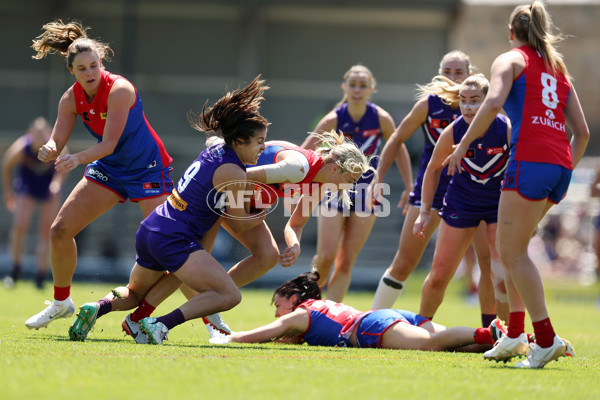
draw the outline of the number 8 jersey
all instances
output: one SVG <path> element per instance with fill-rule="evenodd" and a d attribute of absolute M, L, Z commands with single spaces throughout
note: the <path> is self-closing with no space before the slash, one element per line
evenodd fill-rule
<path fill-rule="evenodd" d="M 525 69 L 513 82 L 512 88 L 504 105 L 504 109 L 512 122 L 511 143 L 511 160 L 554 164 L 563 166 L 568 169 L 572 169 L 572 162 L 570 146 L 566 131 L 564 110 L 570 91 L 570 85 L 564 74 L 559 72 L 551 73 L 545 64 L 541 54 L 528 45 L 512 50 L 521 53 L 526 63 Z"/>

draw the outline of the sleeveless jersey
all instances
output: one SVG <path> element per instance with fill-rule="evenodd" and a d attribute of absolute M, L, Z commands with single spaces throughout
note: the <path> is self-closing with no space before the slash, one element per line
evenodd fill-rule
<path fill-rule="evenodd" d="M 245 171 L 245 167 L 231 148 L 226 147 L 222 144 L 218 144 L 203 151 L 198 157 L 187 169 L 178 182 L 172 193 L 164 203 L 156 208 L 142 223 L 147 229 L 172 237 L 186 236 L 194 240 L 198 239 L 217 222 L 224 210 L 223 202 L 226 198 L 226 194 L 217 191 L 212 182 L 215 170 L 223 164 L 231 163 L 237 165 Z"/>
<path fill-rule="evenodd" d="M 420 205 L 420 196 L 424 174 L 433 152 L 435 145 L 444 129 L 454 121 L 461 114 L 459 109 L 454 110 L 445 103 L 437 95 L 428 95 L 428 113 L 426 121 L 422 126 L 422 130 L 424 135 L 424 145 L 422 153 L 418 172 L 414 184 L 414 189 L 410 197 L 419 197 L 419 204 L 414 205 Z M 436 203 L 435 199 L 433 204 L 440 203 L 446 191 L 450 178 L 447 174 L 447 168 L 443 168 L 435 195 Z"/>
<path fill-rule="evenodd" d="M 55 173 L 54 162 L 43 162 L 37 159 L 37 150 L 32 149 L 32 139 L 29 134 L 24 136 L 26 143 L 23 149 L 23 157 L 18 169 L 14 182 L 14 187 L 17 192 L 22 194 L 29 195 L 37 199 L 47 199 L 49 196 L 49 187 Z"/>
<path fill-rule="evenodd" d="M 305 149 L 285 141 L 269 141 L 265 143 L 265 149 L 259 156 L 256 166 L 272 165 L 276 163 L 276 158 L 280 151 L 291 150 L 297 151 L 304 155 L 307 159 L 309 164 L 309 170 L 305 177 L 299 182 L 291 184 L 278 183 L 270 184 L 259 184 L 255 187 L 253 200 L 251 206 L 255 206 L 254 198 L 260 195 L 261 205 L 270 205 L 274 204 L 278 197 L 289 197 L 303 194 L 303 189 L 308 189 L 307 195 L 313 192 L 313 180 L 323 164 L 322 158 L 312 150 Z"/>
<path fill-rule="evenodd" d="M 572 162 L 570 146 L 566 131 L 564 110 L 570 91 L 570 84 L 562 73 L 552 73 L 547 69 L 541 56 L 538 52 L 529 46 L 524 46 L 510 51 L 517 51 L 524 57 L 526 64 L 524 71 L 513 83 L 511 90 L 505 103 L 504 108 L 512 123 L 511 142 L 511 159 L 522 161 L 548 163 L 560 165 L 568 169 L 572 169 Z"/>
<path fill-rule="evenodd" d="M 367 101 L 366 108 L 366 112 L 359 121 L 355 122 L 351 117 L 348 111 L 348 103 L 345 103 L 335 109 L 337 116 L 337 125 L 336 130 L 343 133 L 346 138 L 351 139 L 366 156 L 375 155 L 380 155 L 382 148 L 382 141 L 383 137 L 379 121 L 379 117 L 376 105 Z M 373 177 L 372 172 L 369 172 L 359 178 L 356 184 L 365 183 L 370 183 Z M 372 157 L 371 165 L 376 169 L 378 164 L 378 157 Z M 350 196 L 352 199 L 356 193 L 350 192 Z"/>
<path fill-rule="evenodd" d="M 321 346 L 341 346 L 345 347 L 349 344 L 339 335 L 345 327 L 352 325 L 355 320 L 364 313 L 344 304 L 336 303 L 329 300 L 308 300 L 298 306 L 305 308 L 309 313 L 309 328 L 299 336 L 310 345 Z"/>
<path fill-rule="evenodd" d="M 142 102 L 136 88 L 136 101 L 129 111 L 126 125 L 113 153 L 96 162 L 109 173 L 116 176 L 124 174 L 128 176 L 143 175 L 148 168 L 156 168 L 160 170 L 169 166 L 172 161 L 159 137 L 147 121 L 143 111 Z M 97 92 L 92 102 L 88 103 L 83 89 L 77 81 L 73 86 L 73 90 L 76 103 L 77 113 L 81 115 L 84 125 L 97 140 L 101 143 L 107 118 L 108 107 L 107 103 L 110 90 L 117 79 L 126 79 L 120 76 L 112 74 L 105 70 L 101 71 L 101 81 Z"/>
<path fill-rule="evenodd" d="M 449 206 L 453 209 L 459 209 L 466 214 L 472 213 L 476 215 L 491 211 L 497 210 L 500 194 L 500 189 L 503 173 L 507 166 L 509 151 L 507 132 L 507 117 L 499 113 L 484 135 L 471 143 L 465 156 L 461 161 L 462 173 L 453 175 L 444 198 L 444 209 Z M 454 143 L 458 143 L 465 134 L 469 126 L 461 116 L 456 119 L 453 127 Z"/>

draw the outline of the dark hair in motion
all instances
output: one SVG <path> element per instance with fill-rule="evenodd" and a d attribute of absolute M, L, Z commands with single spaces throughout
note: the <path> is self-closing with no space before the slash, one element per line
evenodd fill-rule
<path fill-rule="evenodd" d="M 72 21 L 65 24 L 61 20 L 58 20 L 45 24 L 42 28 L 45 32 L 36 37 L 31 47 L 38 53 L 32 57 L 35 59 L 42 59 L 48 54 L 56 52 L 65 57 L 67 61 L 67 66 L 72 66 L 73 59 L 77 55 L 84 52 L 95 52 L 100 59 L 110 60 L 113 50 L 106 44 L 94 39 L 89 38 L 86 32 L 89 28 L 76 21 Z"/>
<path fill-rule="evenodd" d="M 269 122 L 259 112 L 260 104 L 263 99 L 263 94 L 269 87 L 264 85 L 265 81 L 260 79 L 260 74 L 245 88 L 228 92 L 211 107 L 207 110 L 207 100 L 204 105 L 200 115 L 188 111 L 188 120 L 191 126 L 198 131 L 210 133 L 223 138 L 227 147 L 231 147 L 234 141 L 248 142 L 258 129 L 267 129 Z"/>
<path fill-rule="evenodd" d="M 321 299 L 321 290 L 317 282 L 321 275 L 316 271 L 314 271 L 304 273 L 293 279 L 284 283 L 276 289 L 272 299 L 273 304 L 276 295 L 282 297 L 289 298 L 293 295 L 297 295 L 297 299 L 293 305 L 294 311 L 298 305 L 305 301 L 313 299 L 317 300 Z"/>

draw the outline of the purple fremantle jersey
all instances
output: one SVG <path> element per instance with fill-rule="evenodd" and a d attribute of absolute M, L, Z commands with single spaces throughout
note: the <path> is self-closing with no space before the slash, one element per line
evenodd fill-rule
<path fill-rule="evenodd" d="M 55 173 L 54 162 L 43 162 L 38 160 L 37 155 L 37 151 L 32 150 L 32 143 L 30 135 L 25 135 L 26 144 L 23 150 L 23 159 L 18 169 L 18 173 L 14 181 L 14 188 L 17 193 L 28 195 L 40 200 L 44 200 L 48 199 L 50 194 L 49 187 Z"/>
<path fill-rule="evenodd" d="M 484 135 L 471 143 L 465 156 L 461 161 L 462 173 L 453 175 L 444 199 L 444 209 L 460 210 L 460 214 L 464 216 L 469 215 L 475 216 L 497 212 L 500 193 L 500 189 L 503 173 L 506 168 L 509 155 L 509 147 L 507 135 L 507 117 L 499 113 Z M 453 131 L 455 143 L 459 143 L 466 132 L 469 125 L 464 120 L 461 115 L 455 122 Z"/>
<path fill-rule="evenodd" d="M 382 149 L 382 134 L 377 107 L 374 103 L 367 102 L 366 107 L 366 111 L 362 118 L 356 122 L 352 119 L 348 111 L 348 103 L 345 103 L 335 109 L 337 116 L 337 132 L 342 131 L 346 138 L 352 140 L 366 156 L 374 155 L 378 156 Z M 373 177 L 372 173 L 368 172 L 359 179 L 356 183 L 369 183 Z M 377 157 L 373 157 L 371 164 L 374 168 L 377 168 Z"/>
<path fill-rule="evenodd" d="M 420 206 L 421 202 L 421 193 L 424 174 L 433 152 L 435 145 L 444 129 L 454 121 L 461 114 L 459 109 L 454 110 L 435 95 L 428 95 L 428 113 L 426 121 L 422 126 L 422 130 L 424 134 L 424 144 L 419 167 L 413 190 L 410 194 L 410 204 L 416 206 Z M 447 174 L 447 168 L 444 168 L 440 176 L 439 184 L 434 197 L 433 208 L 439 209 L 442 205 L 443 198 L 445 194 L 450 178 Z"/>
<path fill-rule="evenodd" d="M 215 224 L 223 212 L 223 204 L 226 194 L 218 192 L 212 181 L 215 170 L 223 164 L 231 163 L 237 165 L 244 170 L 246 169 L 234 151 L 223 144 L 218 144 L 203 151 L 198 157 L 187 169 L 166 201 L 155 209 L 146 219 L 142 221 L 142 225 L 151 231 L 158 232 L 167 236 L 176 237 L 184 235 L 194 240 L 198 239 Z"/>

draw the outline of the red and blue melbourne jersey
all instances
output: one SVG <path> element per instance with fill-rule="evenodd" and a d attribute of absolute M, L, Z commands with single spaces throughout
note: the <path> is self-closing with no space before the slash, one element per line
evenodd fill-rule
<path fill-rule="evenodd" d="M 570 84 L 564 74 L 559 72 L 553 73 L 548 70 L 541 55 L 535 50 L 529 46 L 524 46 L 511 51 L 517 51 L 524 57 L 526 65 L 521 75 L 515 79 L 510 92 L 504 106 L 506 112 L 512 123 L 511 142 L 511 159 L 519 161 L 538 162 L 555 164 L 563 166 L 568 169 L 572 169 L 572 162 L 570 144 L 567 136 L 564 111 L 570 92 Z"/>
<path fill-rule="evenodd" d="M 322 158 L 312 150 L 305 149 L 286 141 L 269 141 L 265 143 L 265 149 L 259 156 L 256 166 L 261 166 L 275 164 L 277 155 L 282 151 L 289 150 L 297 151 L 307 158 L 309 166 L 309 170 L 304 178 L 300 182 L 288 183 L 260 184 L 255 187 L 254 198 L 259 193 L 262 205 L 271 205 L 275 203 L 277 197 L 289 197 L 303 194 L 303 189 L 308 189 L 308 195 L 320 184 L 312 184 L 313 180 L 323 164 Z M 254 200 L 251 206 L 255 206 Z"/>
<path fill-rule="evenodd" d="M 450 206 L 454 209 L 460 209 L 467 213 L 481 213 L 482 211 L 497 210 L 500 194 L 500 190 L 503 173 L 507 166 L 509 155 L 509 149 L 507 132 L 508 126 L 506 115 L 498 114 L 484 135 L 474 140 L 470 145 L 465 156 L 461 161 L 462 173 L 453 175 L 444 198 L 444 207 Z M 461 115 L 454 123 L 453 129 L 454 143 L 458 143 L 465 134 L 469 126 Z"/>
<path fill-rule="evenodd" d="M 304 308 L 309 312 L 309 325 L 307 331 L 299 336 L 310 345 L 321 346 L 335 346 L 346 347 L 350 344 L 339 334 L 346 328 L 352 325 L 356 319 L 365 313 L 346 305 L 328 300 L 308 300 L 298 306 Z"/>
<path fill-rule="evenodd" d="M 161 140 L 146 119 L 139 94 L 136 88 L 136 103 L 130 108 L 125 128 L 112 154 L 97 161 L 110 174 L 131 176 L 143 172 L 148 168 L 155 168 L 162 169 L 168 167 L 172 161 Z M 77 112 L 81 117 L 85 126 L 98 141 L 102 141 L 108 110 L 107 102 L 110 91 L 116 79 L 126 79 L 121 76 L 112 74 L 105 70 L 101 70 L 101 80 L 98 90 L 92 102 L 88 103 L 84 90 L 77 81 L 73 86 Z"/>
<path fill-rule="evenodd" d="M 236 153 L 230 148 L 221 143 L 204 150 L 198 157 L 186 170 L 178 182 L 172 193 L 165 202 L 157 207 L 142 223 L 147 229 L 156 232 L 172 237 L 185 236 L 195 241 L 214 225 L 223 213 L 226 195 L 213 186 L 213 176 L 217 168 L 228 163 L 237 165 L 245 171 L 245 167 L 239 159 Z"/>
<path fill-rule="evenodd" d="M 18 172 L 15 178 L 14 185 L 15 190 L 19 193 L 26 194 L 38 199 L 47 199 L 49 195 L 49 187 L 55 173 L 54 162 L 42 162 L 37 157 L 37 150 L 32 149 L 32 138 L 27 133 L 24 137 L 26 143 L 23 149 L 22 158 L 21 162 L 18 168 Z"/>

